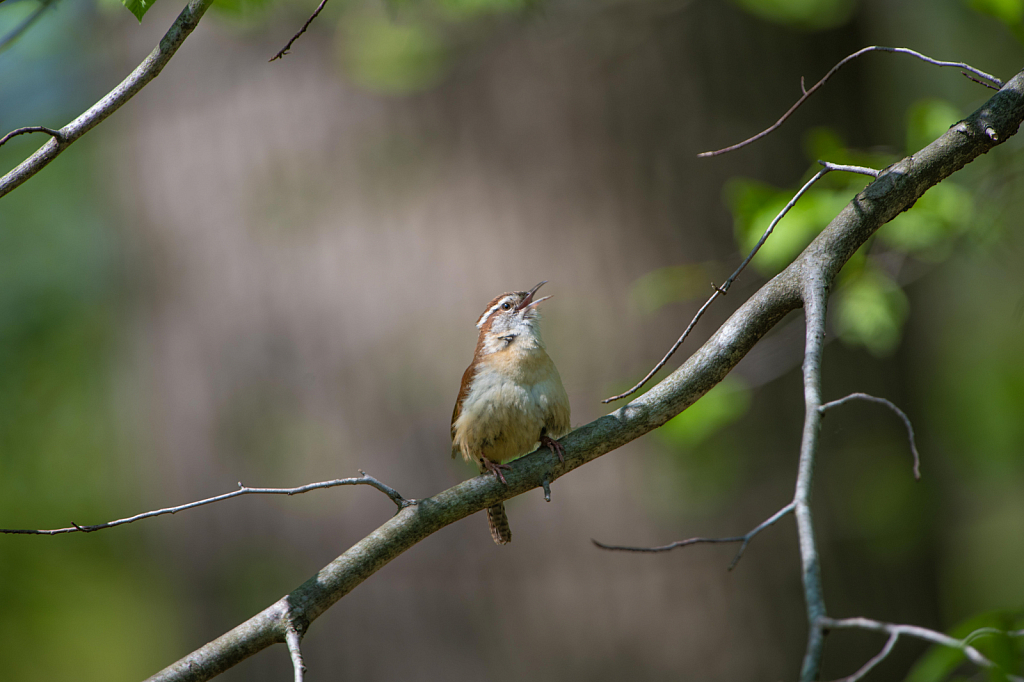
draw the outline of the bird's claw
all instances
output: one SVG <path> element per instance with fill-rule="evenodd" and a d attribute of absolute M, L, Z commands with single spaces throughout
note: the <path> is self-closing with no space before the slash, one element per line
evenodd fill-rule
<path fill-rule="evenodd" d="M 541 445 L 549 448 L 559 459 L 560 463 L 564 463 L 564 448 L 560 442 L 544 434 L 541 438 Z"/>
<path fill-rule="evenodd" d="M 511 470 L 511 465 L 495 462 L 485 457 L 482 460 L 482 465 L 485 470 L 494 474 L 503 484 L 508 485 L 506 480 L 501 471 L 502 469 Z"/>

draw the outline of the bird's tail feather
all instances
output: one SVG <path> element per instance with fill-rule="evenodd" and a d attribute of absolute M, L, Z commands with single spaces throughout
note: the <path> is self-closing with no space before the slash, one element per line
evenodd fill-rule
<path fill-rule="evenodd" d="M 487 509 L 487 518 L 492 538 L 496 544 L 503 545 L 511 542 L 512 536 L 507 516 L 503 504 L 500 503 Z"/>

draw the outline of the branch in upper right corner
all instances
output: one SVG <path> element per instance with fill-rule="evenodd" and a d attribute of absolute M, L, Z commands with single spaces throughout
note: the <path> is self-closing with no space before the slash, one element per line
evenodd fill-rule
<path fill-rule="evenodd" d="M 868 46 L 846 57 L 830 69 L 822 79 L 809 89 L 804 89 L 801 81 L 802 96 L 772 125 L 759 133 L 741 142 L 718 150 L 699 153 L 697 156 L 701 158 L 716 156 L 740 149 L 768 135 L 777 129 L 812 95 L 828 81 L 838 70 L 851 61 L 867 53 L 879 51 L 911 55 L 928 63 L 942 67 L 953 67 L 963 69 L 964 75 L 973 81 L 989 87 L 993 86 L 1003 87 L 1003 82 L 999 79 L 962 62 L 953 62 L 936 60 L 913 50 L 906 48 L 898 48 L 879 46 Z M 973 79 L 967 72 L 978 77 Z"/>

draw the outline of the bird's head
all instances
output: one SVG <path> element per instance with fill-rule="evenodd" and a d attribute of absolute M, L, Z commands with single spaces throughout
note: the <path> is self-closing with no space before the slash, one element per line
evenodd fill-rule
<path fill-rule="evenodd" d="M 541 344 L 538 324 L 539 316 L 537 306 L 551 296 L 535 298 L 535 294 L 546 281 L 538 284 L 530 290 L 505 293 L 493 299 L 476 322 L 484 341 L 484 352 L 492 352 L 503 349 L 520 340 L 527 340 L 534 344 Z"/>

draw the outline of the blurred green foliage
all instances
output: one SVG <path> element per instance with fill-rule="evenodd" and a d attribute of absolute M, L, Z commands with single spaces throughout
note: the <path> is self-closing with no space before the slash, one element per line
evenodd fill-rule
<path fill-rule="evenodd" d="M 856 6 L 855 0 L 733 0 L 736 4 L 752 14 L 769 21 L 797 28 L 812 30 L 822 30 L 843 24 L 850 18 Z"/>
<path fill-rule="evenodd" d="M 664 446 L 667 455 L 652 478 L 658 478 L 660 489 L 655 489 L 649 503 L 660 513 L 675 515 L 698 509 L 705 513 L 728 503 L 746 471 L 740 449 L 735 442 L 722 436 L 728 434 L 728 426 L 736 422 L 748 411 L 752 397 L 752 391 L 738 375 L 729 375 L 695 403 L 653 433 L 658 442 Z"/>
<path fill-rule="evenodd" d="M 992 16 L 1002 23 L 1018 41 L 1024 43 L 1024 0 L 964 0 L 975 11 Z"/>
<path fill-rule="evenodd" d="M 399 95 L 426 90 L 436 85 L 447 75 L 457 51 L 465 45 L 467 33 L 463 29 L 474 22 L 493 16 L 522 13 L 537 4 L 536 0 L 392 0 L 382 5 L 376 2 L 351 2 L 344 6 L 337 25 L 337 49 L 341 67 L 355 83 L 366 89 L 384 94 Z"/>
<path fill-rule="evenodd" d="M 945 397 L 936 407 L 941 415 L 934 426 L 951 447 L 951 452 L 959 474 L 993 483 L 1019 480 L 1024 474 L 1022 447 L 1024 441 L 1024 364 L 1022 360 L 1022 324 L 1020 316 L 1013 314 L 1021 293 L 1018 283 L 999 278 L 989 282 L 978 282 L 972 289 L 952 292 L 950 298 L 956 304 L 949 309 L 957 314 L 955 328 L 936 341 L 939 357 L 930 376 L 930 391 Z"/>
<path fill-rule="evenodd" d="M 95 146 L 87 138 L 27 184 L 3 199 L 0 217 L 0 516 L 7 527 L 48 527 L 107 520 L 139 505 L 131 471 L 125 471 L 112 386 L 118 315 L 125 294 L 119 274 L 119 236 L 103 210 L 93 170 Z M 150 562 L 143 547 L 125 550 L 126 546 L 91 535 L 83 538 L 7 537 L 8 549 L 0 553 L 0 602 L 7 617 L 0 619 L 0 666 L 4 679 L 56 679 L 103 680 L 139 677 L 157 654 L 170 656 L 176 640 L 175 609 L 158 570 Z M 22 651 L 37 651 L 40 643 L 62 652 L 59 656 L 24 656 Z M 23 143 L 4 149 L 4 162 L 32 147 Z"/>
<path fill-rule="evenodd" d="M 974 216 L 974 202 L 970 192 L 959 185 L 947 181 L 932 188 L 918 200 L 913 209 L 900 215 L 877 232 L 879 239 L 894 251 L 933 263 L 941 262 L 947 259 L 957 244 L 957 238 L 967 230 Z"/>
<path fill-rule="evenodd" d="M 989 682 L 1004 682 L 1009 679 L 1004 671 L 1020 671 L 1024 665 L 1024 636 L 1011 637 L 1005 633 L 1024 630 L 1024 613 L 998 610 L 979 614 L 961 623 L 950 631 L 951 636 L 958 639 L 967 639 L 967 644 L 975 648 L 1002 669 L 982 673 Z M 905 682 L 938 682 L 951 679 L 978 679 L 974 666 L 970 666 L 968 675 L 951 677 L 968 659 L 959 649 L 936 645 L 917 662 L 907 677 Z"/>
<path fill-rule="evenodd" d="M 211 8 L 221 17 L 237 22 L 260 24 L 267 16 L 267 10 L 279 4 L 274 0 L 216 0 Z M 310 14 L 316 8 L 315 4 L 309 10 Z"/>
<path fill-rule="evenodd" d="M 659 438 L 673 446 L 690 447 L 698 445 L 721 428 L 738 420 L 749 408 L 752 392 L 738 376 L 729 375 L 713 388 L 698 401 L 668 422 L 656 432 Z"/>
<path fill-rule="evenodd" d="M 407 93 L 428 88 L 436 84 L 445 73 L 448 62 L 448 45 L 429 23 L 420 21 L 395 21 L 382 14 L 359 12 L 345 17 L 338 39 L 339 52 L 343 66 L 356 83 L 368 89 L 395 94 Z"/>
<path fill-rule="evenodd" d="M 950 127 L 962 118 L 962 113 L 951 104 L 943 100 L 932 98 L 928 98 L 913 103 L 908 110 L 906 117 L 906 153 L 912 153 L 926 146 L 943 134 Z"/>
<path fill-rule="evenodd" d="M 832 303 L 836 312 L 834 324 L 841 339 L 848 344 L 862 346 L 874 355 L 881 357 L 891 354 L 898 345 L 909 308 L 907 297 L 897 283 L 883 271 L 871 265 L 867 265 L 855 274 L 850 274 L 840 278 L 841 283 Z"/>
<path fill-rule="evenodd" d="M 645 314 L 651 314 L 668 304 L 687 301 L 704 294 L 711 295 L 710 283 L 717 279 L 718 264 L 708 263 L 701 264 L 688 264 L 659 268 L 643 275 L 634 282 L 630 291 L 630 300 L 633 307 Z"/>
<path fill-rule="evenodd" d="M 0 238 L 0 465 L 5 470 L 4 482 L 9 484 L 18 467 L 45 467 L 68 484 L 83 483 L 83 476 L 95 477 L 98 484 L 109 474 L 101 469 L 107 459 L 100 457 L 99 467 L 84 457 L 82 471 L 70 471 L 58 465 L 67 449 L 81 451 L 83 447 L 106 448 L 112 435 L 111 407 L 104 398 L 105 394 L 117 284 L 112 266 L 117 242 L 98 214 L 82 207 L 93 203 L 84 183 L 70 182 L 77 173 L 89 173 L 81 154 L 47 172 L 45 179 L 52 182 L 66 181 L 71 188 L 57 197 L 43 197 L 47 182 L 38 182 L 5 198 Z M 1 505 L 37 504 L 40 491 L 15 488 L 2 495 Z M 78 486 L 60 493 L 55 485 L 52 503 L 66 503 L 80 491 L 84 498 L 95 497 Z"/>
<path fill-rule="evenodd" d="M 1024 0 L 967 0 L 967 4 L 973 9 L 980 12 L 991 15 L 1007 25 L 1020 24 L 1024 19 Z"/>
<path fill-rule="evenodd" d="M 488 15 L 509 12 L 517 13 L 539 4 L 540 0 L 436 0 L 441 11 L 447 16 L 456 20 L 466 20 Z"/>
<path fill-rule="evenodd" d="M 952 622 L 978 611 L 1023 606 L 1024 602 L 1024 584 L 1020 579 L 1020 568 L 1024 563 L 1024 501 L 1020 494 L 1020 476 L 1003 475 L 1002 481 L 979 486 L 983 479 L 965 478 L 966 484 L 972 491 L 982 492 L 984 496 L 949 528 L 946 540 L 948 556 L 942 578 L 943 609 Z"/>
<path fill-rule="evenodd" d="M 752 391 L 738 375 L 729 375 L 695 403 L 654 432 L 654 437 L 668 448 L 673 460 L 667 464 L 673 483 L 660 495 L 656 495 L 655 507 L 679 513 L 681 497 L 691 506 L 706 507 L 713 506 L 728 498 L 727 492 L 738 483 L 741 466 L 737 452 L 731 447 L 716 447 L 708 442 L 715 434 L 741 418 L 749 409 Z M 666 305 L 696 299 L 702 302 L 711 294 L 710 282 L 722 279 L 718 263 L 699 263 L 660 268 L 643 275 L 631 286 L 630 299 L 634 307 L 644 314 L 652 314 Z M 681 496 L 677 492 L 681 489 L 687 491 Z"/>
<path fill-rule="evenodd" d="M 896 417 L 885 408 L 867 403 L 854 403 L 828 413 L 825 433 L 833 432 L 834 424 L 870 424 L 870 428 L 852 430 L 844 429 L 838 443 L 825 447 L 829 472 L 822 482 L 827 491 L 823 498 L 830 511 L 830 522 L 845 542 L 856 543 L 857 548 L 875 562 L 888 568 L 906 564 L 928 549 L 929 527 L 933 519 L 933 489 L 921 484 L 912 476 L 913 458 L 903 426 Z"/>

